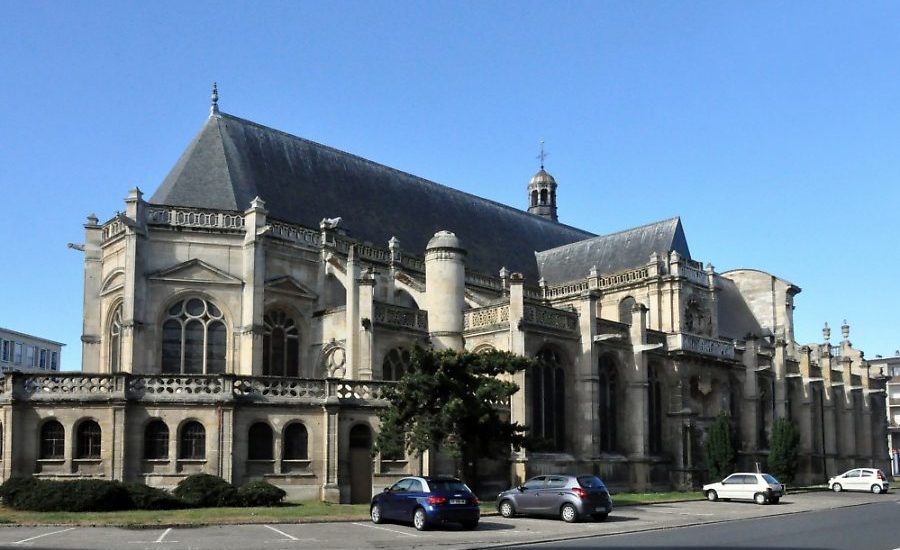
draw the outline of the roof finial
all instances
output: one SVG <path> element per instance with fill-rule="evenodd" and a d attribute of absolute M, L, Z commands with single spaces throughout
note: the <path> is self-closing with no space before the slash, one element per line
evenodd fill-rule
<path fill-rule="evenodd" d="M 214 81 L 212 90 L 211 99 L 210 116 L 217 116 L 219 113 L 218 100 L 218 96 L 217 83 Z"/>
<path fill-rule="evenodd" d="M 540 154 L 536 158 L 540 159 L 540 169 L 544 171 L 544 161 L 547 155 L 549 154 L 544 151 L 544 142 L 543 138 L 540 142 L 541 147 L 540 150 Z"/>

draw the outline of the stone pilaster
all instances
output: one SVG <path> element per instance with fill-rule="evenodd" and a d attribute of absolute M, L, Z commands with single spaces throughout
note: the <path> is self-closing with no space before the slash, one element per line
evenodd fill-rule
<path fill-rule="evenodd" d="M 524 313 L 524 279 L 520 273 L 511 273 L 509 281 L 509 332 L 510 352 L 517 355 L 527 355 L 525 345 L 525 335 L 520 326 Z M 526 397 L 530 390 L 529 376 L 524 371 L 514 374 L 514 380 L 520 389 L 510 398 L 510 420 L 526 427 L 530 426 L 530 409 Z M 525 462 L 526 458 L 524 450 L 513 454 L 511 469 L 511 481 L 515 484 L 524 482 L 526 477 Z"/>
<path fill-rule="evenodd" d="M 358 353 L 359 361 L 358 378 L 362 380 L 371 380 L 373 375 L 373 326 L 374 310 L 375 274 L 369 268 L 362 272 L 359 282 L 359 312 L 360 322 L 356 330 L 360 331 L 358 342 Z"/>
<path fill-rule="evenodd" d="M 356 380 L 359 376 L 360 360 L 359 345 L 361 322 L 359 313 L 360 289 L 359 285 L 360 273 L 360 267 L 356 257 L 356 245 L 351 245 L 347 255 L 346 292 L 345 328 L 346 340 L 346 351 L 347 363 L 346 378 Z"/>
<path fill-rule="evenodd" d="M 125 249 L 124 268 L 125 274 L 123 294 L 124 296 L 122 313 L 123 327 L 121 343 L 120 371 L 125 372 L 135 372 L 135 358 L 138 347 L 136 332 L 140 331 L 145 315 L 146 280 L 143 267 L 144 255 L 142 248 L 146 235 L 145 205 L 140 189 L 135 188 L 130 191 L 125 203 L 126 207 L 123 220 L 126 226 L 125 235 Z M 110 364 L 103 367 L 106 372 L 110 371 Z M 106 333 L 105 327 L 101 327 L 101 335 Z"/>
<path fill-rule="evenodd" d="M 814 450 L 813 444 L 814 438 L 812 431 L 812 391 L 810 377 L 810 356 L 811 350 L 805 346 L 800 350 L 799 361 L 799 367 L 801 378 L 802 397 L 801 401 L 796 408 L 797 412 L 796 424 L 799 428 L 800 440 L 799 446 L 800 454 L 804 456 L 808 456 L 812 454 Z"/>
<path fill-rule="evenodd" d="M 82 330 L 82 371 L 86 373 L 99 373 L 108 372 L 108 365 L 100 365 L 102 333 L 101 324 L 102 311 L 101 313 L 100 291 L 102 283 L 102 229 L 96 217 L 92 213 L 85 224 L 84 263 L 83 325 Z"/>
<path fill-rule="evenodd" d="M 598 399 L 598 376 L 596 370 L 598 366 L 598 360 L 596 347 L 593 343 L 593 338 L 597 333 L 596 303 L 598 298 L 598 291 L 586 291 L 580 296 L 579 311 L 579 329 L 581 337 L 580 355 L 576 365 L 576 383 L 575 390 L 578 406 L 576 424 L 582 426 L 590 426 L 590 430 L 577 430 L 575 434 L 581 434 L 575 441 L 577 452 L 584 457 L 597 456 L 599 452 L 599 442 L 595 436 L 599 433 L 600 423 L 597 409 Z"/>
<path fill-rule="evenodd" d="M 759 429 L 758 420 L 760 406 L 757 371 L 758 367 L 758 350 L 759 342 L 755 336 L 749 336 L 745 343 L 745 349 L 742 360 L 745 371 L 743 390 L 743 406 L 741 416 L 741 450 L 749 452 L 757 449 L 757 437 Z"/>
<path fill-rule="evenodd" d="M 633 481 L 637 490 L 642 490 L 649 486 L 649 468 L 644 459 L 648 456 L 649 440 L 648 388 L 646 348 L 646 324 L 647 308 L 640 303 L 636 303 L 632 311 L 632 322 L 630 328 L 630 339 L 632 347 L 633 367 L 627 375 L 625 413 L 627 440 L 626 446 L 629 457 L 634 461 L 633 468 Z"/>
<path fill-rule="evenodd" d="M 336 503 L 340 502 L 339 468 L 340 462 L 339 441 L 340 404 L 337 398 L 332 396 L 327 398 L 327 403 L 323 408 L 325 431 L 325 436 L 322 440 L 324 461 L 324 480 L 321 497 L 323 501 Z"/>
<path fill-rule="evenodd" d="M 823 412 L 824 424 L 823 428 L 825 460 L 825 477 L 839 473 L 836 461 L 837 452 L 835 399 L 834 398 L 832 370 L 832 359 L 829 346 L 827 342 L 821 346 L 820 365 L 823 381 Z"/>
<path fill-rule="evenodd" d="M 775 347 L 773 360 L 774 382 L 774 392 L 775 414 L 776 418 L 784 418 L 787 414 L 786 410 L 787 396 L 787 382 L 786 378 L 787 364 L 786 351 L 787 343 L 784 339 L 780 338 L 775 342 Z"/>
<path fill-rule="evenodd" d="M 262 237 L 266 223 L 265 203 L 257 196 L 245 212 L 245 233 L 243 247 L 243 280 L 240 339 L 240 359 L 233 369 L 236 374 L 249 375 L 262 375 L 262 336 L 264 309 L 265 269 L 265 246 Z"/>

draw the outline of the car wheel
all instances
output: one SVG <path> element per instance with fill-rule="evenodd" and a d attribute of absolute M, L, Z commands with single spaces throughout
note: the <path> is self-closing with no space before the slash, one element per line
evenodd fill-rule
<path fill-rule="evenodd" d="M 757 504 L 762 505 L 766 504 L 768 499 L 767 498 L 765 493 L 759 492 L 761 493 L 756 493 L 754 496 L 754 502 Z"/>
<path fill-rule="evenodd" d="M 592 515 L 593 519 L 597 521 L 605 521 L 608 517 L 608 513 L 598 513 Z"/>
<path fill-rule="evenodd" d="M 562 506 L 560 510 L 560 515 L 561 519 L 568 523 L 576 522 L 578 518 L 578 514 L 576 508 L 571 504 L 566 503 Z"/>
<path fill-rule="evenodd" d="M 883 490 L 882 486 L 878 484 L 874 484 L 871 488 L 871 492 L 874 494 L 879 494 L 883 492 Z"/>
<path fill-rule="evenodd" d="M 834 485 L 833 483 L 832 490 L 835 492 L 840 492 L 842 491 L 842 487 L 840 483 L 835 483 Z"/>
<path fill-rule="evenodd" d="M 425 531 L 428 527 L 427 518 L 424 509 L 420 508 L 417 508 L 414 513 L 413 520 L 413 524 L 416 529 L 420 531 Z"/>
<path fill-rule="evenodd" d="M 465 521 L 461 522 L 463 529 L 468 530 L 474 530 L 477 526 L 479 521 L 475 520 L 471 520 L 469 521 Z"/>
<path fill-rule="evenodd" d="M 378 524 L 382 523 L 383 521 L 381 512 L 381 508 L 379 504 L 372 505 L 370 512 L 370 516 L 373 523 Z"/>
<path fill-rule="evenodd" d="M 502 517 L 507 518 L 512 518 L 515 514 L 515 509 L 511 501 L 505 500 L 500 503 L 499 508 L 499 512 Z"/>
<path fill-rule="evenodd" d="M 714 490 L 709 490 L 706 495 L 707 499 L 712 502 L 714 502 L 718 500 L 718 496 L 716 491 Z"/>

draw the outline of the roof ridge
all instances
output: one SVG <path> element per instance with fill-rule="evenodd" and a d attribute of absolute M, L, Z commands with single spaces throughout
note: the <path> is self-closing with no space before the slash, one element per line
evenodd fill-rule
<path fill-rule="evenodd" d="M 537 220 L 541 223 L 550 224 L 567 228 L 582 233 L 589 238 L 598 237 L 594 233 L 563 223 L 555 222 L 503 203 L 451 187 L 411 173 L 368 159 L 364 157 L 281 130 L 247 119 L 226 113 L 220 111 L 218 119 L 226 118 L 258 128 L 262 130 L 274 132 L 283 136 L 317 146 L 332 152 L 359 160 L 366 164 L 374 166 L 418 180 L 423 183 L 428 184 L 496 206 L 523 216 L 525 218 Z M 229 164 L 229 176 L 231 168 Z"/>

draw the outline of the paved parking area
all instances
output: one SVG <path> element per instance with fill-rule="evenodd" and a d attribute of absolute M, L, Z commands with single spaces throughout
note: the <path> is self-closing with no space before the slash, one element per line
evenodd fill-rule
<path fill-rule="evenodd" d="M 557 519 L 484 517 L 475 531 L 466 531 L 451 526 L 446 529 L 419 532 L 409 525 L 397 524 L 374 525 L 370 522 L 351 522 L 237 525 L 207 527 L 142 529 L 52 527 L 0 527 L 0 549 L 29 549 L 91 550 L 95 549 L 160 550 L 239 550 L 247 549 L 292 550 L 311 547 L 317 550 L 442 548 L 450 550 L 469 549 L 665 528 L 853 506 L 873 502 L 891 501 L 900 505 L 900 494 L 876 495 L 865 493 L 843 493 L 817 492 L 785 496 L 779 505 L 759 506 L 752 503 L 700 501 L 623 507 L 615 509 L 607 521 L 567 524 Z"/>

